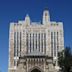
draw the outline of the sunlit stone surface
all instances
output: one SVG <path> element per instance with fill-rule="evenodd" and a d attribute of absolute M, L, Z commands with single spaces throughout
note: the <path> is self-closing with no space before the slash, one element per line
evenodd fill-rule
<path fill-rule="evenodd" d="M 18 23 L 12 22 L 10 23 L 9 36 L 9 63 L 8 72 L 56 72 L 58 69 L 58 52 L 63 50 L 64 48 L 64 43 L 63 28 L 63 23 L 61 22 L 50 21 L 50 15 L 48 10 L 44 10 L 43 15 L 42 22 L 32 22 L 32 20 L 30 18 L 28 14 L 26 16 L 24 20 L 20 21 L 16 22 Z"/>

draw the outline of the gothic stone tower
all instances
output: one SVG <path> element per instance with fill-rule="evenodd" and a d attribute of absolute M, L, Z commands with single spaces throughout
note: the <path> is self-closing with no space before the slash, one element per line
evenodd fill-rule
<path fill-rule="evenodd" d="M 58 67 L 58 52 L 63 50 L 64 48 L 64 43 L 63 28 L 63 24 L 62 22 L 58 22 L 50 21 L 50 17 L 48 9 L 47 11 L 46 9 L 43 13 L 43 18 L 42 23 L 38 22 L 32 22 L 30 19 L 29 15 L 26 15 L 25 20 L 21 21 L 20 21 L 17 23 L 10 23 L 9 38 L 9 63 L 8 72 L 56 72 Z"/>

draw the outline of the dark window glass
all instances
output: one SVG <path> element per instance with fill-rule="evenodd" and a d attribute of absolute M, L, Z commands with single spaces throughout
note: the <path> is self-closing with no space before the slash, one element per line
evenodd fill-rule
<path fill-rule="evenodd" d="M 43 53 L 43 32 L 41 35 L 41 39 L 42 51 Z"/>
<path fill-rule="evenodd" d="M 27 52 L 28 54 L 28 35 L 27 33 L 26 40 Z"/>
<path fill-rule="evenodd" d="M 59 47 L 58 36 L 58 31 L 57 33 L 57 53 L 59 49 Z"/>
<path fill-rule="evenodd" d="M 40 32 L 39 34 L 39 52 L 40 50 Z"/>
<path fill-rule="evenodd" d="M 56 33 L 54 31 L 54 56 L 56 56 Z"/>
<path fill-rule="evenodd" d="M 21 55 L 21 31 L 20 33 L 20 57 Z"/>
<path fill-rule="evenodd" d="M 51 54 L 53 57 L 53 32 L 51 32 Z"/>
<path fill-rule="evenodd" d="M 14 32 L 14 56 L 16 56 L 16 32 Z"/>
<path fill-rule="evenodd" d="M 17 31 L 17 57 L 18 55 L 18 46 L 19 42 L 18 37 L 19 33 Z"/>
<path fill-rule="evenodd" d="M 37 32 L 36 34 L 36 50 L 37 48 Z"/>
<path fill-rule="evenodd" d="M 30 53 L 31 51 L 31 33 L 30 35 Z"/>
<path fill-rule="evenodd" d="M 44 33 L 44 42 L 45 54 L 46 52 L 46 33 Z"/>
<path fill-rule="evenodd" d="M 33 34 L 33 52 L 34 50 L 34 32 Z"/>

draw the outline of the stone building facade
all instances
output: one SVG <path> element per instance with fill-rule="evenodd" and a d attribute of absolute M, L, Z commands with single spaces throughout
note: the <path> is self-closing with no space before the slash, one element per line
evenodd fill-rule
<path fill-rule="evenodd" d="M 63 29 L 63 23 L 61 22 L 50 21 L 50 15 L 48 10 L 44 10 L 43 15 L 43 17 L 42 22 L 32 22 L 29 16 L 30 15 L 26 15 L 25 20 L 21 21 L 19 21 L 16 23 L 12 22 L 10 23 L 9 38 L 9 63 L 8 72 L 56 72 L 58 69 L 58 52 L 62 51 L 64 48 L 64 39 L 63 32 L 64 34 Z"/>

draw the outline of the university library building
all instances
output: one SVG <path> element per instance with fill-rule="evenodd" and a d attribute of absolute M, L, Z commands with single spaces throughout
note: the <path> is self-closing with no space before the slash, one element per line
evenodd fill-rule
<path fill-rule="evenodd" d="M 42 21 L 40 22 L 35 22 L 31 21 L 30 17 L 28 16 L 30 15 L 26 15 L 25 19 L 17 22 L 18 23 L 12 22 L 10 23 L 9 34 L 9 57 L 8 72 L 58 72 L 59 68 L 58 63 L 58 52 L 62 51 L 64 48 L 64 37 L 63 32 L 64 34 L 63 29 L 63 23 L 61 22 L 50 21 L 50 15 L 48 10 L 44 10 L 43 12 Z"/>

